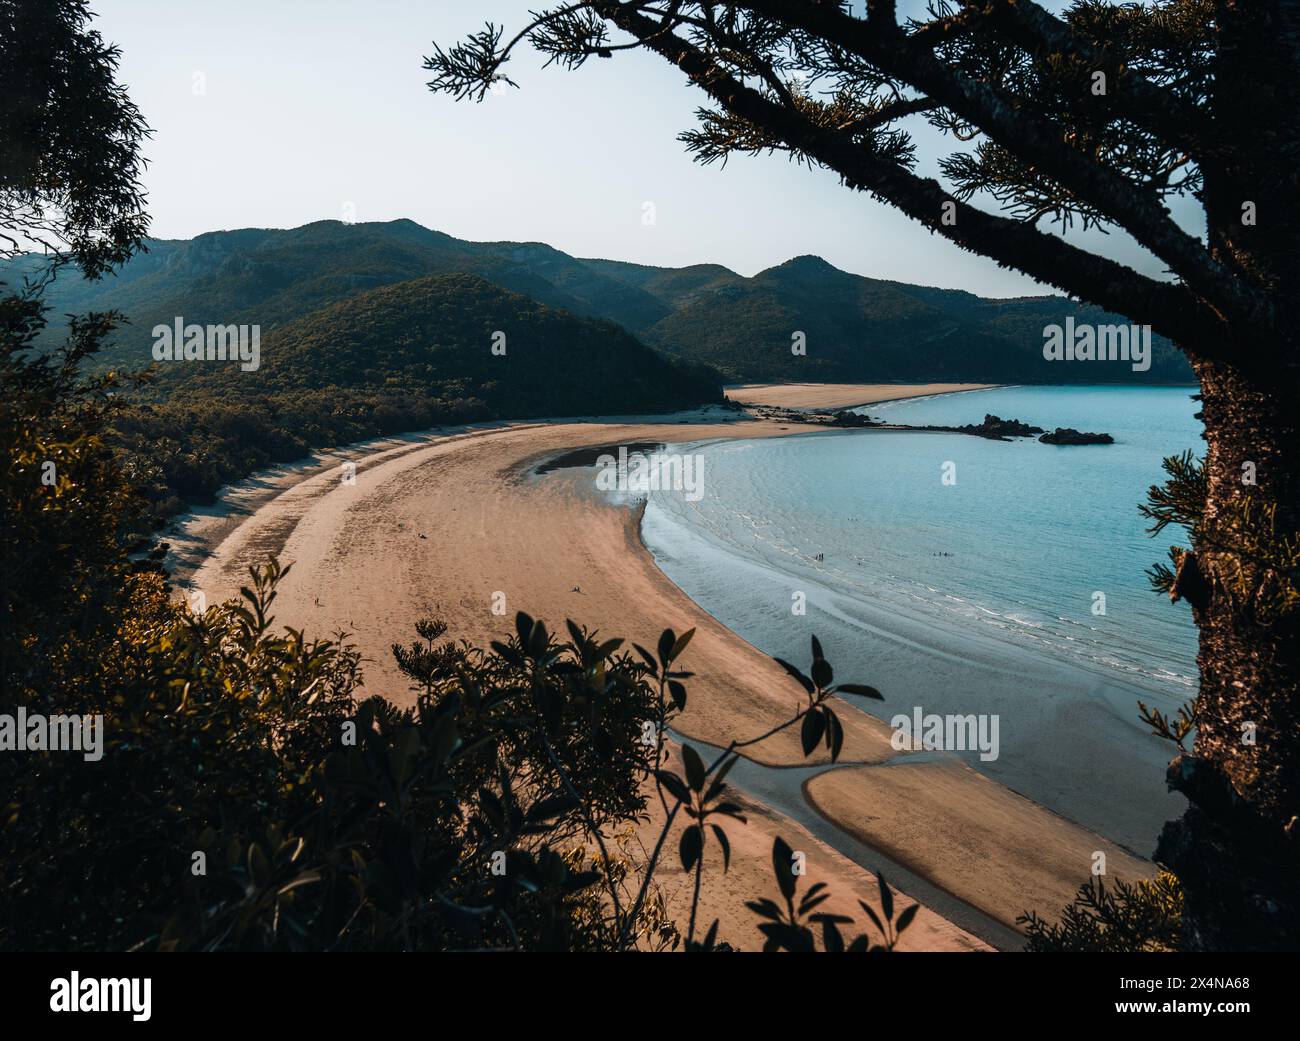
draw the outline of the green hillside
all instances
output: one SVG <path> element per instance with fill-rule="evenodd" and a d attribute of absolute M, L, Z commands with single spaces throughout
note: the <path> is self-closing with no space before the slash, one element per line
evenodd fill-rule
<path fill-rule="evenodd" d="M 127 315 L 138 334 L 181 315 L 187 322 L 259 324 L 264 332 L 358 293 L 435 273 L 478 274 L 501 287 L 576 314 L 615 320 L 633 330 L 663 318 L 670 308 L 630 285 L 605 277 L 566 254 L 542 244 L 464 242 L 405 220 L 376 224 L 347 224 L 328 220 L 289 230 L 248 229 L 207 233 L 190 240 L 156 240 L 114 274 L 95 284 L 64 272 L 45 293 L 53 315 L 112 309 Z M 16 286 L 37 262 L 33 259 L 0 264 L 0 280 Z M 102 356 L 107 363 L 126 364 L 131 360 L 125 334 L 119 334 Z M 53 321 L 46 337 L 53 343 L 63 329 Z"/>
<path fill-rule="evenodd" d="M 675 409 L 721 398 L 716 378 L 701 367 L 663 357 L 614 324 L 576 316 L 499 287 L 475 274 L 429 276 L 363 292 L 273 329 L 262 337 L 260 367 L 246 372 L 237 364 L 217 362 L 162 363 L 153 396 L 193 393 L 219 394 L 226 400 L 320 390 L 422 394 L 437 399 L 481 402 L 494 417 L 527 417 Z M 494 338 L 504 353 L 493 354 Z"/>
<path fill-rule="evenodd" d="M 1120 317 L 1058 297 L 988 300 L 967 293 L 866 278 L 840 271 L 819 258 L 805 255 L 747 279 L 687 268 L 695 277 L 675 280 L 669 273 L 640 282 L 644 288 L 676 293 L 680 302 L 672 313 L 641 333 L 647 343 L 671 353 L 715 366 L 730 380 L 749 382 L 813 381 L 820 382 L 949 381 L 1039 383 L 1192 382 L 1192 374 L 1182 354 L 1163 338 L 1154 337 L 1150 371 L 1136 372 L 1121 362 L 1103 365 L 1047 363 L 1042 357 L 1043 327 L 1073 315 L 1077 322 L 1100 324 L 1125 323 Z M 792 354 L 792 336 L 803 332 L 807 355 Z"/>
<path fill-rule="evenodd" d="M 1186 360 L 1165 339 L 1155 338 L 1151 370 L 1139 373 L 1124 365 L 1050 364 L 1042 358 L 1043 328 L 1073 315 L 1077 321 L 1111 325 L 1122 319 L 1056 295 L 996 301 L 961 292 L 846 274 L 817 257 L 799 257 L 748 279 L 714 263 L 674 269 L 571 256 L 542 243 L 473 243 L 402 221 L 353 225 L 326 220 L 291 230 L 250 229 L 208 233 L 187 241 L 159 241 L 100 284 L 86 283 L 69 274 L 58 279 L 46 296 L 55 314 L 113 308 L 126 314 L 134 324 L 104 355 L 106 363 L 135 367 L 148 329 L 179 316 L 196 323 L 258 324 L 266 332 L 360 293 L 433 274 L 470 273 L 549 306 L 616 323 L 651 346 L 692 361 L 709 363 L 732 381 L 883 381 L 962 380 L 1037 383 L 1091 382 L 1193 382 Z M 18 282 L 30 261 L 0 264 L 0 281 Z M 809 353 L 798 358 L 789 351 L 794 332 L 805 333 Z"/>
<path fill-rule="evenodd" d="M 139 403 L 116 418 L 118 439 L 147 474 L 158 514 L 167 515 L 186 502 L 207 500 L 221 486 L 270 464 L 300 458 L 314 448 L 449 424 L 494 419 L 668 411 L 721 400 L 720 384 L 713 370 L 657 354 L 614 324 L 572 315 L 503 289 L 474 274 L 428 276 L 362 292 L 263 334 L 258 368 L 246 372 L 237 361 L 165 361 L 157 364 L 158 380 L 139 391 Z M 152 343 L 140 328 L 127 340 L 134 355 L 146 360 Z M 494 337 L 505 353 L 493 353 Z"/>

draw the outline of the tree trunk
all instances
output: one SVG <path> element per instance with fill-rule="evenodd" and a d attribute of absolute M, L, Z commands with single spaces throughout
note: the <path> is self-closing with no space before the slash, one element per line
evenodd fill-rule
<path fill-rule="evenodd" d="M 1179 877 L 1185 890 L 1184 945 L 1193 950 L 1300 949 L 1300 793 L 1300 612 L 1293 611 L 1276 618 L 1261 617 L 1257 601 L 1239 588 L 1235 559 L 1202 549 L 1196 552 L 1196 568 L 1206 581 L 1200 589 L 1181 582 L 1200 630 L 1200 695 L 1197 733 L 1192 754 L 1180 755 L 1169 765 L 1169 783 L 1192 801 L 1183 819 L 1166 824 L 1155 856 Z M 1258 503 L 1276 503 L 1279 530 L 1297 531 L 1300 491 L 1300 379 L 1262 391 L 1231 372 L 1200 365 L 1206 434 L 1207 516 L 1212 524 L 1232 500 L 1248 494 Z M 1244 463 L 1254 463 L 1257 486 L 1243 483 Z"/>
<path fill-rule="evenodd" d="M 1174 759 L 1168 770 L 1169 785 L 1187 795 L 1191 804 L 1184 817 L 1165 826 L 1155 856 L 1180 878 L 1185 892 L 1184 946 L 1193 950 L 1300 950 L 1300 723 L 1300 610 L 1267 612 L 1258 572 L 1242 577 L 1235 554 L 1215 550 L 1212 536 L 1181 571 L 1175 591 L 1190 601 L 1200 633 L 1200 690 L 1194 751 Z M 1277 308 L 1274 342 L 1231 343 L 1231 354 L 1246 364 L 1195 363 L 1201 383 L 1206 442 L 1207 523 L 1213 531 L 1248 497 L 1254 509 L 1276 508 L 1274 548 L 1280 538 L 1300 532 L 1300 373 L 1295 332 L 1300 316 L 1300 7 L 1298 0 L 1220 0 L 1214 12 L 1217 40 L 1212 116 L 1225 137 L 1216 162 L 1206 169 L 1204 198 L 1210 250 L 1221 263 L 1271 292 Z M 1241 533 L 1228 526 L 1222 534 L 1229 548 L 1242 549 Z M 1255 484 L 1248 483 L 1247 463 L 1253 464 Z"/>

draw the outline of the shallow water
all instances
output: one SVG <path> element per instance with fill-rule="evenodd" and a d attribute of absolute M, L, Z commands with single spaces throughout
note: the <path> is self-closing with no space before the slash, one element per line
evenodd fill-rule
<path fill-rule="evenodd" d="M 1173 710 L 1195 691 L 1195 632 L 1186 608 L 1152 592 L 1143 570 L 1163 557 L 1173 532 L 1152 541 L 1135 506 L 1160 478 L 1160 458 L 1201 445 L 1192 388 L 1003 388 L 872 406 L 864 410 L 891 422 L 952 425 L 979 422 L 987 412 L 1045 427 L 1066 426 L 1114 434 L 1114 445 L 1057 447 L 1026 440 L 1003 442 L 939 433 L 852 431 L 695 446 L 704 456 L 703 496 L 695 502 L 669 490 L 649 494 L 642 535 L 666 574 L 706 609 L 762 650 L 807 665 L 809 634 L 817 633 L 839 678 L 873 684 L 888 700 L 862 706 L 887 720 L 897 713 L 985 713 L 999 716 L 999 757 L 983 762 L 976 751 L 957 752 L 974 768 L 1146 855 L 1162 820 L 1178 811 L 1179 800 L 1162 792 L 1168 746 L 1149 735 L 1137 716 L 1137 701 Z"/>

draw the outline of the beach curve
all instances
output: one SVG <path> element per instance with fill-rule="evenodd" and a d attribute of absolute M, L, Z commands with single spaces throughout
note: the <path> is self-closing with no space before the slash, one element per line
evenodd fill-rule
<path fill-rule="evenodd" d="M 642 441 L 670 443 L 802 433 L 798 426 L 752 420 L 715 408 L 688 415 L 647 419 L 515 424 L 415 436 L 356 453 L 356 483 L 340 481 L 338 461 L 347 451 L 263 483 L 234 519 L 206 516 L 211 543 L 189 580 L 213 602 L 235 595 L 249 565 L 273 553 L 296 566 L 276 604 L 277 621 L 317 633 L 348 630 L 365 657 L 367 689 L 406 704 L 413 698 L 391 661 L 390 644 L 406 639 L 416 618 L 432 614 L 448 621 L 452 635 L 480 645 L 511 631 L 517 608 L 546 619 L 554 630 L 565 617 L 643 642 L 652 642 L 664 626 L 698 629 L 684 665 L 695 671 L 689 708 L 678 724 L 685 737 L 718 745 L 766 729 L 794 712 L 803 694 L 773 661 L 712 618 L 663 575 L 640 540 L 636 511 L 611 506 L 591 489 L 590 470 L 565 470 L 534 477 L 537 462 L 577 448 Z M 936 886 L 1003 924 L 1021 902 L 1049 914 L 1069 900 L 1089 866 L 1075 861 L 1084 851 L 1106 850 L 1112 875 L 1128 878 L 1150 875 L 1152 866 L 1025 800 L 987 820 L 989 780 L 957 770 L 929 795 L 913 786 L 903 792 L 871 781 L 873 767 L 896 758 L 885 724 L 846 704 L 844 757 L 860 784 L 808 782 L 816 810 L 844 832 L 877 847 L 891 845 L 873 822 L 906 813 L 981 837 L 976 844 L 920 843 L 910 865 Z M 736 894 L 772 890 L 769 829 L 808 846 L 811 879 L 831 881 L 841 899 L 868 894 L 875 883 L 866 872 L 786 816 L 762 813 L 710 904 L 727 914 L 720 934 L 751 946 L 756 935 Z M 980 941 L 938 916 L 920 914 L 911 946 L 977 949 Z M 764 745 L 754 759 L 773 767 L 807 765 L 793 733 Z M 1006 876 L 999 861 L 1039 844 L 1069 851 Z M 896 842 L 890 855 L 907 863 L 909 850 Z M 505 594 L 505 611 L 492 611 L 495 594 Z M 826 778 L 850 776 L 839 768 Z"/>

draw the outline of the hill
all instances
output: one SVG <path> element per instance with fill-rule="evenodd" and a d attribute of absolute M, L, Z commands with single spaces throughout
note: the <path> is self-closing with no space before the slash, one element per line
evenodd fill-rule
<path fill-rule="evenodd" d="M 607 414 L 672 410 L 721 399 L 717 378 L 701 366 L 663 357 L 611 322 L 576 316 L 504 289 L 474 274 L 428 276 L 358 293 L 273 329 L 262 337 L 259 368 L 246 372 L 239 364 L 216 362 L 163 362 L 151 396 L 218 395 L 224 400 L 298 395 L 309 391 L 332 390 L 344 395 L 368 392 L 426 396 L 435 400 L 480 402 L 493 417 L 526 418 L 547 415 Z"/>
<path fill-rule="evenodd" d="M 616 325 L 560 311 L 467 273 L 429 276 L 362 292 L 287 323 L 261 336 L 257 368 L 246 371 L 239 361 L 159 361 L 156 381 L 137 392 L 136 402 L 116 416 L 114 436 L 146 478 L 158 517 L 169 515 L 188 502 L 207 501 L 219 487 L 268 465 L 301 458 L 312 448 L 449 424 L 493 419 L 668 411 L 722 400 L 716 372 L 658 354 Z M 153 342 L 138 328 L 124 342 L 132 357 L 146 361 Z"/>
<path fill-rule="evenodd" d="M 55 313 L 117 308 L 134 321 L 135 350 L 120 336 L 105 360 L 135 368 L 142 332 L 178 316 L 199 323 L 258 324 L 266 332 L 356 294 L 433 274 L 466 273 L 576 315 L 613 321 L 651 346 L 688 360 L 712 364 L 730 380 L 871 382 L 947 380 L 1041 383 L 1096 382 L 1194 382 L 1186 360 L 1165 339 L 1155 337 L 1151 370 L 1138 373 L 1126 365 L 1047 364 L 1042 358 L 1043 328 L 1073 315 L 1077 322 L 1114 325 L 1123 319 L 1057 295 L 994 301 L 963 292 L 869 278 L 841 271 L 817 257 L 799 257 L 748 278 L 713 263 L 668 269 L 601 259 L 579 259 L 540 243 L 466 242 L 408 221 L 350 225 L 328 220 L 289 230 L 249 229 L 208 233 L 186 241 L 153 241 L 149 252 L 132 260 L 117 274 L 96 285 L 64 275 L 46 294 Z M 33 261 L 0 264 L 0 281 L 17 282 Z M 789 349 L 795 332 L 805 333 L 807 356 L 794 356 Z"/>
<path fill-rule="evenodd" d="M 622 281 L 607 278 L 568 255 L 539 243 L 469 243 L 422 227 L 407 219 L 384 223 L 352 225 L 325 220 L 290 230 L 250 229 L 206 233 L 189 240 L 150 240 L 147 252 L 135 256 L 116 273 L 95 284 L 66 271 L 45 292 L 54 315 L 111 309 L 121 311 L 138 331 L 182 317 L 189 323 L 257 324 L 265 331 L 361 292 L 433 274 L 457 273 L 478 274 L 499 286 L 583 316 L 611 319 L 632 330 L 654 323 L 671 309 Z M 0 264 L 0 281 L 16 285 L 41 262 L 35 257 Z M 104 354 L 105 361 L 123 365 L 131 359 L 120 334 Z"/>
<path fill-rule="evenodd" d="M 1135 372 L 1126 364 L 1089 365 L 1046 363 L 1042 354 L 1044 327 L 1074 316 L 1076 323 L 1127 324 L 1122 317 L 1054 295 L 997 301 L 962 292 L 868 278 L 844 272 L 815 256 L 801 256 L 748 279 L 714 266 L 654 270 L 602 261 L 588 262 L 608 277 L 622 277 L 674 307 L 671 313 L 638 333 L 650 344 L 667 352 L 715 366 L 729 379 L 741 382 L 826 382 L 953 381 L 1030 383 L 1193 382 L 1184 356 L 1164 338 L 1154 336 L 1150 371 Z M 802 332 L 807 355 L 792 354 L 792 337 Z"/>

